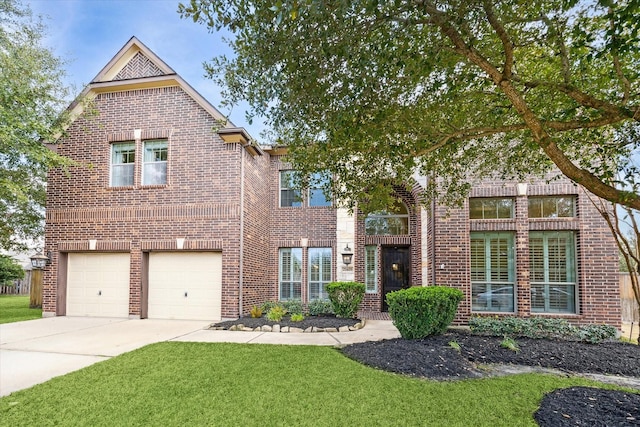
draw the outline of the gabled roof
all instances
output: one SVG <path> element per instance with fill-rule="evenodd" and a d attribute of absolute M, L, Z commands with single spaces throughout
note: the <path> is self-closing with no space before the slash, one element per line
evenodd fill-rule
<path fill-rule="evenodd" d="M 175 86 L 179 86 L 190 96 L 206 111 L 214 118 L 226 122 L 225 127 L 236 127 L 170 67 L 154 53 L 134 36 L 118 52 L 96 76 L 88 86 L 84 89 L 79 98 L 81 100 L 85 98 L 92 99 L 101 93 L 116 92 L 128 90 Z M 83 102 L 75 102 L 70 107 L 73 116 L 77 117 L 83 110 Z"/>
<path fill-rule="evenodd" d="M 261 149 L 243 128 L 238 128 L 213 106 L 152 51 L 136 38 L 132 37 L 96 76 L 84 90 L 79 97 L 80 102 L 76 101 L 69 108 L 73 117 L 78 117 L 84 109 L 84 103 L 80 100 L 96 98 L 97 94 L 139 89 L 178 86 L 182 89 L 216 120 L 220 120 L 225 125 L 218 132 L 225 142 L 232 143 L 240 143 L 253 155 L 260 155 L 264 152 Z"/>

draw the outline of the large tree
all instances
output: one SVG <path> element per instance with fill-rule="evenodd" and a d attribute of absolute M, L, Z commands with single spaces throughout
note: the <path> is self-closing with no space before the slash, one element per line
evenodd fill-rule
<path fill-rule="evenodd" d="M 609 1 L 543 0 L 539 1 L 461 0 L 442 1 L 354 0 L 192 0 L 179 6 L 181 15 L 208 26 L 211 31 L 229 31 L 233 57 L 219 56 L 206 65 L 208 73 L 226 88 L 225 97 L 232 103 L 247 100 L 251 107 L 249 114 L 263 116 L 273 131 L 273 143 L 288 145 L 293 166 L 305 172 L 324 170 L 338 177 L 334 190 L 339 198 L 372 205 L 387 203 L 392 186 L 408 180 L 415 171 L 441 178 L 431 182 L 427 196 L 439 195 L 447 201 L 459 200 L 468 190 L 473 178 L 496 174 L 505 178 L 521 178 L 531 173 L 543 174 L 555 166 L 566 176 L 604 199 L 638 209 L 640 202 L 632 153 L 638 150 L 640 70 L 639 0 Z M 625 183 L 611 180 L 621 171 Z"/>
<path fill-rule="evenodd" d="M 52 141 L 63 132 L 67 116 L 61 113 L 69 102 L 65 99 L 69 92 L 63 83 L 63 62 L 42 45 L 42 39 L 45 29 L 40 19 L 32 17 L 32 12 L 15 0 L 0 0 L 0 249 L 23 249 L 27 240 L 36 240 L 41 237 L 44 214 L 46 173 L 49 167 L 63 164 L 64 160 L 45 145 L 44 141 Z"/>

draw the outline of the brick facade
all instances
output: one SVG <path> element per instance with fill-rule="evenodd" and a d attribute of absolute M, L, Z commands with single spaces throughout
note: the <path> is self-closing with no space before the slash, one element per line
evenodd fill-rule
<path fill-rule="evenodd" d="M 253 306 L 279 297 L 279 248 L 302 248 L 302 302 L 308 302 L 308 249 L 316 247 L 332 248 L 332 279 L 347 277 L 364 282 L 364 246 L 376 246 L 378 259 L 377 292 L 366 294 L 362 308 L 375 311 L 381 310 L 383 295 L 381 254 L 384 248 L 408 248 L 411 262 L 408 284 L 415 287 L 436 284 L 458 287 L 465 295 L 454 323 L 463 325 L 472 314 L 470 259 L 470 233 L 477 231 L 507 231 L 515 235 L 516 283 L 516 309 L 512 315 L 531 316 L 531 288 L 529 282 L 529 232 L 537 230 L 574 230 L 577 244 L 577 313 L 563 316 L 576 323 L 620 323 L 617 250 L 606 226 L 584 192 L 566 180 L 529 182 L 526 194 L 517 194 L 517 183 L 485 180 L 474 187 L 469 197 L 512 197 L 515 201 L 515 216 L 509 219 L 469 220 L 468 202 L 461 209 L 441 206 L 420 207 L 421 186 L 415 182 L 411 189 L 399 188 L 395 191 L 409 209 L 409 234 L 405 236 L 366 236 L 364 218 L 357 213 L 349 225 L 339 224 L 335 207 L 289 207 L 280 207 L 280 171 L 289 169 L 278 150 L 253 149 L 247 140 L 230 138 L 220 130 L 217 113 L 135 38 L 125 48 L 140 48 L 120 70 L 100 72 L 105 79 L 89 86 L 97 92 L 92 107 L 96 113 L 79 115 L 61 141 L 57 151 L 77 162 L 67 170 L 53 170 L 49 173 L 45 239 L 53 260 L 44 273 L 43 310 L 48 315 L 65 315 L 68 254 L 76 252 L 117 252 L 130 254 L 129 315 L 146 317 L 149 254 L 155 251 L 209 251 L 222 253 L 222 318 L 246 315 Z M 141 156 L 143 140 L 166 139 L 168 148 L 167 185 L 143 186 Z M 575 194 L 578 212 L 574 218 L 528 219 L 528 196 Z M 110 186 L 111 144 L 126 141 L 135 142 L 137 155 L 133 186 L 115 187 Z M 351 243 L 354 254 L 352 266 L 344 267 L 339 258 L 345 242 Z"/>

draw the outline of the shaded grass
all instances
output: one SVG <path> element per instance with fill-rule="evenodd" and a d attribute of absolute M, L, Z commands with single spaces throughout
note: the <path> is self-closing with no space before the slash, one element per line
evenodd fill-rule
<path fill-rule="evenodd" d="M 29 296 L 7 295 L 0 295 L 0 323 L 9 323 L 40 318 L 42 317 L 42 309 L 29 309 Z"/>
<path fill-rule="evenodd" d="M 61 425 L 111 426 L 118 425 L 163 425 L 270 426 L 274 425 L 353 426 L 370 425 L 517 426 L 536 425 L 532 416 L 545 393 L 560 387 L 598 384 L 584 379 L 532 374 L 454 382 L 439 382 L 410 378 L 370 368 L 348 359 L 331 347 L 190 343 L 165 342 L 151 345 L 0 399 L 0 426 Z"/>

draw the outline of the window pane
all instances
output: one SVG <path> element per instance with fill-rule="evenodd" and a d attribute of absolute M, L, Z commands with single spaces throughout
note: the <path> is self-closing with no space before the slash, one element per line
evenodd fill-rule
<path fill-rule="evenodd" d="M 296 173 L 293 171 L 280 171 L 280 207 L 300 207 L 302 204 L 302 198 L 299 190 L 293 189 L 296 179 Z"/>
<path fill-rule="evenodd" d="M 302 248 L 281 248 L 279 251 L 279 258 L 280 300 L 296 299 L 301 299 L 301 277 L 302 255 Z"/>
<path fill-rule="evenodd" d="M 477 283 L 472 285 L 472 311 L 479 311 L 504 312 L 514 312 L 514 285 L 501 285 L 485 283 Z"/>
<path fill-rule="evenodd" d="M 537 197 L 528 199 L 529 209 L 529 217 L 534 218 L 546 218 L 567 217 L 571 217 L 575 216 L 575 211 L 574 207 L 575 203 L 575 197 L 571 196 L 554 196 L 552 197 Z"/>
<path fill-rule="evenodd" d="M 309 300 L 320 299 L 328 299 L 328 295 L 326 291 L 326 286 L 331 280 L 331 272 L 332 252 L 331 248 L 310 248 L 308 252 L 309 266 L 309 297 L 308 295 Z"/>
<path fill-rule="evenodd" d="M 576 278 L 575 257 L 575 234 L 571 232 L 532 232 L 529 239 L 530 255 L 531 303 L 532 311 L 540 312 L 567 313 L 576 313 L 575 282 Z"/>
<path fill-rule="evenodd" d="M 492 219 L 513 218 L 513 199 L 509 198 L 471 198 L 469 201 L 469 211 L 470 219 Z"/>
<path fill-rule="evenodd" d="M 366 292 L 374 293 L 377 292 L 377 271 L 378 267 L 376 246 L 365 246 L 365 282 Z"/>
<path fill-rule="evenodd" d="M 166 140 L 160 140 L 156 141 L 145 141 L 144 146 L 143 185 L 162 185 L 167 183 L 167 157 L 168 153 L 167 142 Z"/>
<path fill-rule="evenodd" d="M 309 195 L 309 206 L 331 206 L 331 198 L 326 196 L 323 188 L 328 182 L 328 177 L 322 175 L 322 174 L 317 173 L 312 176 L 310 180 Z"/>
<path fill-rule="evenodd" d="M 135 143 L 131 142 L 123 143 L 112 144 L 111 148 L 112 152 L 111 181 L 111 186 L 130 186 L 134 185 L 135 148 Z"/>
<path fill-rule="evenodd" d="M 405 235 L 409 234 L 409 216 L 407 208 L 403 203 L 396 202 L 390 209 L 389 211 L 380 211 L 369 214 L 365 220 L 365 233 L 368 235 Z"/>
<path fill-rule="evenodd" d="M 472 311 L 514 312 L 515 271 L 514 260 L 513 233 L 492 233 L 471 233 L 470 247 L 472 292 Z"/>

